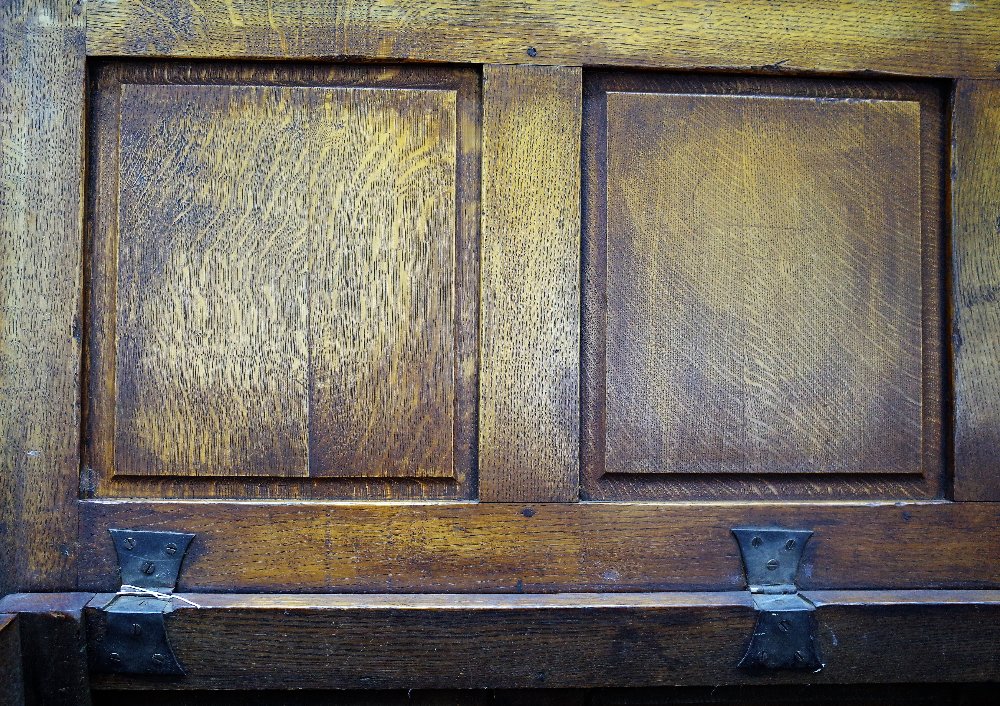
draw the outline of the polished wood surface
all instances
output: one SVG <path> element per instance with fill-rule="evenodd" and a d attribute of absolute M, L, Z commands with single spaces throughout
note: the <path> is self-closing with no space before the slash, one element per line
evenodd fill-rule
<path fill-rule="evenodd" d="M 1000 588 L 1000 544 L 996 540 L 1000 504 L 831 502 L 667 503 L 555 503 L 551 504 L 236 502 L 86 501 L 82 503 L 80 589 L 102 591 L 117 589 L 117 559 L 107 529 L 115 527 L 196 532 L 178 581 L 180 591 L 529 593 L 534 592 L 737 590 L 744 587 L 744 575 L 732 527 L 780 527 L 815 531 L 805 549 L 798 585 L 807 589 L 872 588 Z"/>
<path fill-rule="evenodd" d="M 1000 157 L 1000 81 L 970 82 L 957 83 L 952 126 L 952 239 L 953 295 L 952 346 L 954 362 L 955 449 L 954 496 L 956 500 L 1000 500 L 1000 300 Z"/>
<path fill-rule="evenodd" d="M 60 0 L 25 0 L 0 7 L 0 195 L 0 595 L 15 590 L 51 590 L 72 585 L 75 568 L 76 505 L 80 434 L 81 274 L 84 66 L 84 25 L 79 6 Z"/>
<path fill-rule="evenodd" d="M 403 4 L 382 0 L 319 2 L 295 0 L 277 5 L 261 0 L 227 3 L 162 0 L 153 5 L 143 0 L 91 0 L 87 5 L 88 53 L 94 55 L 217 57 L 362 57 L 486 63 L 528 63 L 578 65 L 609 65 L 775 72 L 813 71 L 827 73 L 866 72 L 903 75 L 995 77 L 1000 38 L 1000 5 L 994 0 L 974 2 L 927 2 L 923 0 L 897 0 L 889 13 L 884 3 L 868 0 L 837 2 L 789 1 L 773 4 L 742 0 L 707 5 L 689 0 L 602 2 L 556 0 L 528 3 L 498 0 L 469 3 L 458 0 L 411 0 Z"/>
<path fill-rule="evenodd" d="M 170 642 L 188 673 L 184 679 L 170 684 L 171 688 L 386 688 L 404 682 L 415 688 L 483 688 L 641 686 L 681 684 L 886 682 L 984 680 L 996 678 L 1000 644 L 1000 594 L 995 591 L 923 592 L 840 592 L 816 596 L 816 641 L 825 666 L 820 672 L 780 671 L 757 673 L 736 668 L 753 630 L 755 612 L 748 592 L 632 594 L 624 596 L 565 594 L 549 596 L 305 596 L 184 594 L 200 608 L 178 602 L 166 619 Z M 94 675 L 95 688 L 150 689 L 150 681 L 124 676 Z M 99 609 L 111 596 L 96 596 L 87 614 L 98 632 L 103 615 Z"/>
<path fill-rule="evenodd" d="M 479 463 L 479 497 L 482 502 L 543 501 L 574 501 L 579 493 L 580 169 L 581 71 L 570 67 L 486 66 L 484 72 L 481 351 Z"/>
<path fill-rule="evenodd" d="M 163 496 L 323 495 L 337 497 L 447 497 L 472 493 L 471 447 L 475 430 L 478 189 L 478 78 L 475 72 L 441 69 L 203 64 L 107 64 L 97 67 L 92 164 L 93 222 L 89 419 L 92 447 L 83 491 Z M 264 484 L 238 480 L 250 476 L 268 477 Z"/>
<path fill-rule="evenodd" d="M 941 96 L 932 85 L 715 78 L 610 72 L 591 74 L 587 89 L 584 157 L 586 174 L 584 370 L 584 497 L 595 499 L 687 497 L 936 495 L 942 493 L 940 261 Z"/>
<path fill-rule="evenodd" d="M 24 706 L 24 690 L 19 625 L 15 614 L 0 613 L 0 706 Z"/>

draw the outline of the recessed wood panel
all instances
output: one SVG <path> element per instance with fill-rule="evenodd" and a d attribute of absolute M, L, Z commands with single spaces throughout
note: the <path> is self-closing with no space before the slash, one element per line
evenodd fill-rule
<path fill-rule="evenodd" d="M 145 65 L 109 63 L 95 69 L 92 226 L 94 259 L 90 287 L 90 448 L 83 478 L 85 494 L 104 485 L 129 494 L 200 496 L 468 497 L 474 428 L 478 193 L 478 82 L 475 72 L 445 69 L 211 64 L 186 65 L 163 62 Z M 264 477 L 270 480 L 243 484 L 242 477 Z"/>
<path fill-rule="evenodd" d="M 817 96 L 792 85 L 784 95 L 777 81 L 756 90 L 747 90 L 685 92 L 682 80 L 672 90 L 605 90 L 593 100 L 603 100 L 599 150 L 586 154 L 597 177 L 592 203 L 601 213 L 600 251 L 588 255 L 602 260 L 599 298 L 593 300 L 588 325 L 603 329 L 600 397 L 594 397 L 600 419 L 601 476 L 619 475 L 640 483 L 645 476 L 716 482 L 722 487 L 734 476 L 826 477 L 827 487 L 848 476 L 919 477 L 924 473 L 925 395 L 924 186 L 921 96 L 869 91 L 840 93 L 835 82 Z"/>

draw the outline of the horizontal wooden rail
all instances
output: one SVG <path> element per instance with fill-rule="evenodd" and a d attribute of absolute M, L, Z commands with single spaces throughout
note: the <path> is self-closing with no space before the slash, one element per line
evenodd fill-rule
<path fill-rule="evenodd" d="M 1000 678 L 1000 591 L 933 591 L 867 592 L 843 591 L 806 594 L 816 605 L 819 651 L 826 666 L 819 672 L 750 673 L 737 667 L 753 632 L 755 613 L 748 592 L 642 594 L 471 595 L 249 595 L 185 594 L 198 608 L 179 602 L 167 618 L 169 638 L 188 675 L 166 686 L 185 689 L 280 688 L 483 688 L 688 685 L 755 683 L 832 683 L 932 681 L 986 681 Z M 92 674 L 93 688 L 156 688 L 163 680 Z M 88 637 L 99 633 L 109 595 L 98 595 L 87 610 Z"/>
<path fill-rule="evenodd" d="M 117 561 L 108 528 L 185 531 L 197 534 L 185 559 L 178 586 L 182 591 L 496 593 L 517 592 L 743 590 L 745 581 L 737 547 L 730 530 L 741 525 L 814 530 L 802 560 L 798 583 L 805 590 L 837 589 L 1000 588 L 1000 503 L 661 503 L 483 504 L 451 502 L 394 504 L 298 502 L 96 501 L 81 502 L 79 590 L 117 590 Z"/>
<path fill-rule="evenodd" d="M 746 0 L 706 4 L 687 0 L 598 2 L 560 1 L 539 2 L 435 0 L 290 1 L 279 3 L 251 0 L 235 3 L 197 3 L 186 0 L 93 0 L 87 4 L 87 51 L 93 55 L 167 56 L 232 58 L 341 57 L 484 63 L 521 63 L 729 69 L 769 71 L 857 72 L 950 77 L 996 77 L 1000 34 L 1000 4 L 995 0 L 972 2 L 927 2 L 923 0 L 898 0 L 889 7 L 878 1 L 818 2 L 811 0 L 763 3 Z"/>

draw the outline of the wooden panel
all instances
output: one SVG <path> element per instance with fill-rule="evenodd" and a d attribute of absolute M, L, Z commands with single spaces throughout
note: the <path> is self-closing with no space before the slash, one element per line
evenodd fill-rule
<path fill-rule="evenodd" d="M 858 592 L 846 591 L 816 595 L 817 645 L 826 667 L 817 672 L 781 671 L 758 673 L 736 668 L 753 630 L 754 612 L 749 592 L 632 594 L 621 596 L 573 594 L 550 596 L 314 596 L 186 594 L 200 609 L 179 603 L 167 619 L 169 639 L 189 674 L 170 686 L 183 689 L 268 688 L 386 688 L 406 684 L 414 688 L 478 688 L 651 686 L 664 684 L 807 683 L 990 680 L 1000 676 L 1000 593 L 993 591 Z M 95 674 L 95 688 L 155 689 L 148 679 Z M 103 616 L 99 609 L 111 595 L 96 596 L 87 614 L 98 630 Z"/>
<path fill-rule="evenodd" d="M 0 105 L 0 304 L 0 594 L 16 590 L 56 590 L 72 586 L 75 570 L 76 492 L 79 463 L 81 325 L 80 320 L 84 74 L 83 22 L 77 5 L 61 0 L 25 0 L 0 7 Z"/>
<path fill-rule="evenodd" d="M 412 0 L 403 5 L 385 0 L 315 2 L 296 0 L 278 5 L 262 0 L 248 0 L 238 3 L 190 3 L 185 0 L 162 0 L 154 5 L 138 0 L 91 0 L 88 9 L 88 53 L 99 55 L 270 57 L 317 57 L 350 56 L 486 63 L 518 63 L 616 65 L 660 67 L 843 72 L 868 71 L 909 75 L 994 77 L 997 60 L 995 48 L 1000 41 L 1000 7 L 995 0 L 929 3 L 922 0 L 897 1 L 888 15 L 882 3 L 864 0 L 830 3 L 795 0 L 772 5 L 743 0 L 711 5 L 674 0 L 654 4 L 640 0 L 612 3 L 584 3 L 567 0 L 539 3 L 488 0 L 471 4 L 457 0 Z"/>
<path fill-rule="evenodd" d="M 954 492 L 956 500 L 1000 500 L 1000 127 L 1000 81 L 988 82 L 959 82 L 955 95 L 952 131 L 953 307 L 953 345 L 955 425 L 954 439 L 955 449 Z"/>
<path fill-rule="evenodd" d="M 454 476 L 454 327 L 456 152 L 456 92 L 431 90 L 330 89 L 317 96 L 316 141 L 319 153 L 312 158 L 311 199 L 316 231 L 310 269 L 310 469 L 314 475 L 441 477 Z"/>
<path fill-rule="evenodd" d="M 484 68 L 483 243 L 481 325 L 482 330 L 479 462 L 480 499 L 487 502 L 512 501 L 569 501 L 577 498 L 579 479 L 579 338 L 580 168 L 581 70 L 570 68 L 488 66 Z"/>
<path fill-rule="evenodd" d="M 13 594 L 0 599 L 0 612 L 17 613 L 20 632 L 25 699 L 28 705 L 39 704 L 46 706 L 90 706 L 90 690 L 83 609 L 93 597 L 91 593 L 47 593 L 42 594 Z"/>
<path fill-rule="evenodd" d="M 922 164 L 928 147 L 940 150 L 940 105 L 933 89 L 907 85 L 672 78 L 667 76 L 596 74 L 588 90 L 587 199 L 590 214 L 584 254 L 588 282 L 584 351 L 589 381 L 586 498 L 607 499 L 614 497 L 743 494 L 787 476 L 789 490 L 827 496 L 855 492 L 941 491 L 940 449 L 940 287 L 937 269 L 939 155 Z"/>
<path fill-rule="evenodd" d="M 611 92 L 607 94 L 607 254 L 606 473 L 793 473 L 840 472 L 919 473 L 921 440 L 921 320 L 919 170 L 919 102 L 728 96 L 664 95 Z"/>
<path fill-rule="evenodd" d="M 174 497 L 469 497 L 474 491 L 471 453 L 476 432 L 479 186 L 479 83 L 476 71 L 454 69 L 246 63 L 100 62 L 93 71 L 92 244 L 89 321 L 89 440 L 82 482 L 84 494 Z M 266 475 L 267 483 L 239 479 Z"/>
<path fill-rule="evenodd" d="M 112 527 L 197 532 L 178 582 L 183 591 L 372 592 L 500 592 L 736 590 L 745 586 L 738 549 L 730 529 L 741 526 L 769 526 L 812 529 L 816 533 L 806 546 L 799 583 L 805 589 L 868 588 L 1000 588 L 1000 543 L 996 542 L 1000 504 L 918 503 L 590 503 L 520 504 L 428 503 L 392 504 L 145 502 L 141 501 L 83 501 L 80 543 L 84 551 L 79 586 L 88 590 L 116 590 L 116 558 L 107 530 Z"/>
<path fill-rule="evenodd" d="M 16 615 L 10 614 L 0 614 L 0 706 L 24 706 L 24 690 L 21 659 L 20 636 Z"/>
<path fill-rule="evenodd" d="M 306 89 L 241 86 L 123 86 L 121 100 L 116 369 L 115 474 L 126 475 L 307 475 L 307 298 L 309 238 L 307 174 L 324 167 L 313 159 L 303 117 Z"/>

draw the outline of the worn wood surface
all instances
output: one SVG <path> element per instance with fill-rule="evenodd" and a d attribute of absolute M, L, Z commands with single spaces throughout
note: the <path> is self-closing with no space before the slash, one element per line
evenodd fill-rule
<path fill-rule="evenodd" d="M 76 492 L 79 464 L 80 336 L 84 71 L 84 27 L 79 5 L 60 0 L 5 2 L 0 10 L 0 153 L 0 435 L 0 594 L 16 590 L 58 590 L 72 587 L 75 572 Z"/>
<path fill-rule="evenodd" d="M 1000 81 L 980 82 L 961 81 L 956 87 L 952 125 L 952 220 L 953 316 L 952 344 L 954 373 L 955 447 L 954 494 L 956 500 L 1000 500 Z"/>
<path fill-rule="evenodd" d="M 418 503 L 400 504 L 83 501 L 80 544 L 85 548 L 78 585 L 84 590 L 117 590 L 116 558 L 107 529 L 112 527 L 197 532 L 177 584 L 183 591 L 370 592 L 498 592 L 734 590 L 744 587 L 743 570 L 731 527 L 749 526 L 811 529 L 816 533 L 806 546 L 798 584 L 805 588 L 1000 588 L 1000 545 L 994 537 L 1000 514 L 1000 504 L 903 503 L 604 503 L 528 504 Z"/>
<path fill-rule="evenodd" d="M 78 593 L 37 593 L 33 594 L 13 594 L 0 599 L 0 612 L 17 613 L 21 639 L 25 702 L 29 706 L 88 706 L 90 702 L 90 687 L 83 610 L 94 594 Z"/>
<path fill-rule="evenodd" d="M 569 67 L 485 66 L 484 72 L 481 347 L 479 466 L 480 501 L 488 502 L 576 500 L 579 483 L 580 170 L 581 70 Z"/>
<path fill-rule="evenodd" d="M 91 283 L 88 418 L 90 446 L 83 482 L 84 493 L 203 497 L 222 496 L 443 497 L 471 495 L 475 425 L 478 246 L 478 76 L 473 70 L 240 64 L 108 63 L 95 70 Z M 268 476 L 268 483 L 241 481 L 240 476 Z"/>
<path fill-rule="evenodd" d="M 0 706 L 24 706 L 24 691 L 19 627 L 16 615 L 0 613 Z"/>
<path fill-rule="evenodd" d="M 941 96 L 932 85 L 672 76 L 607 72 L 590 75 L 585 95 L 584 474 L 584 497 L 592 499 L 640 498 L 933 496 L 943 492 L 942 413 L 940 240 Z"/>
<path fill-rule="evenodd" d="M 995 0 L 927 3 L 922 0 L 899 0 L 888 14 L 883 3 L 867 0 L 832 3 L 801 0 L 765 5 L 748 0 L 707 5 L 686 0 L 585 3 L 568 0 L 532 3 L 492 0 L 470 4 L 456 0 L 419 0 L 400 4 L 383 0 L 316 2 L 297 0 L 276 5 L 260 0 L 231 3 L 196 3 L 185 0 L 91 0 L 88 9 L 88 53 L 98 55 L 218 57 L 370 57 L 482 63 L 517 63 L 615 65 L 654 67 L 885 73 L 936 76 L 995 77 L 1000 39 L 1000 7 Z"/>
<path fill-rule="evenodd" d="M 819 672 L 776 671 L 762 674 L 737 669 L 753 630 L 755 614 L 749 592 L 525 596 L 304 596 L 187 594 L 200 608 L 179 603 L 166 618 L 169 640 L 188 673 L 184 679 L 160 685 L 169 688 L 385 688 L 404 682 L 415 688 L 474 688 L 651 686 L 665 684 L 894 682 L 991 680 L 1000 677 L 1000 593 L 995 591 L 929 592 L 841 592 L 817 595 L 816 640 L 825 667 Z M 151 688 L 149 680 L 117 676 L 94 675 L 95 688 Z M 88 611 L 91 639 L 100 634 L 101 607 L 111 596 L 97 596 Z"/>

